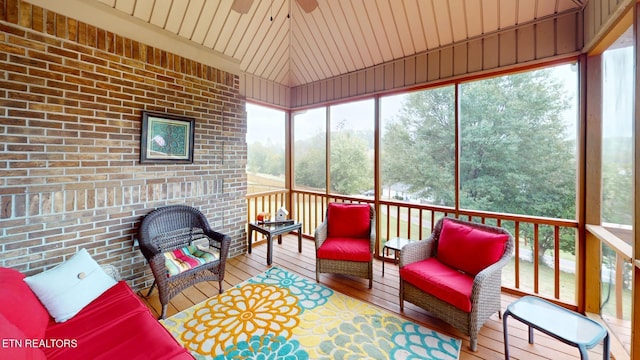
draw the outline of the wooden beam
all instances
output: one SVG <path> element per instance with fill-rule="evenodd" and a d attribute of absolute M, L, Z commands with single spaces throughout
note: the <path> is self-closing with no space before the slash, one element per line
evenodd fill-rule
<path fill-rule="evenodd" d="M 640 323 L 640 287 L 637 285 L 640 280 L 640 267 L 638 267 L 638 259 L 640 259 L 640 239 L 638 229 L 640 225 L 640 205 L 638 201 L 638 194 L 640 194 L 640 166 L 637 165 L 640 158 L 640 145 L 636 142 L 640 137 L 640 113 L 637 105 L 634 106 L 633 133 L 634 154 L 633 159 L 634 166 L 633 179 L 634 209 L 633 224 L 634 254 L 633 252 L 634 264 L 632 278 L 632 311 L 631 318 L 632 324 L 630 358 L 637 358 L 640 353 L 640 334 L 638 334 L 638 327 Z M 640 2 L 636 2 L 633 8 L 633 41 L 635 45 L 634 64 L 635 62 L 635 105 L 640 101 L 640 75 L 638 71 L 640 64 L 640 50 L 638 46 L 638 39 L 640 39 Z"/>
<path fill-rule="evenodd" d="M 585 57 L 584 75 L 586 96 L 583 101 L 586 105 L 584 129 L 580 151 L 582 155 L 581 163 L 583 167 L 581 183 L 583 188 L 581 209 L 584 209 L 583 218 L 585 224 L 599 225 L 601 221 L 602 175 L 602 55 Z M 577 244 L 576 258 L 578 262 L 577 274 L 583 274 L 585 279 L 580 279 L 579 287 L 581 288 L 578 297 L 582 297 L 585 301 L 579 301 L 580 311 L 599 313 L 601 292 L 600 281 L 601 247 L 599 239 L 591 233 L 586 232 L 582 243 Z"/>

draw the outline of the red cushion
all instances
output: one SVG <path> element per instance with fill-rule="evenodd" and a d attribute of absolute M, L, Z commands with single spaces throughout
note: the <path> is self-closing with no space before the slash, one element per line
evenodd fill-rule
<path fill-rule="evenodd" d="M 370 236 L 370 206 L 366 204 L 355 204 L 333 203 L 329 203 L 327 212 L 328 224 L 328 237 L 338 237 L 367 238 Z"/>
<path fill-rule="evenodd" d="M 192 357 L 155 318 L 149 310 L 131 290 L 124 281 L 120 281 L 87 306 L 71 319 L 63 323 L 56 323 L 52 319 L 45 335 L 49 339 L 75 339 L 77 346 L 46 348 L 45 353 L 48 360 L 65 359 L 192 359 Z"/>
<path fill-rule="evenodd" d="M 428 258 L 428 259 L 407 265 L 400 269 L 400 277 L 421 290 L 436 297 L 441 300 L 450 304 L 463 311 L 467 312 L 471 312 L 471 298 L 473 283 L 473 278 L 441 263 L 435 258 Z"/>
<path fill-rule="evenodd" d="M 372 253 L 369 247 L 369 239 L 358 239 L 350 238 L 332 237 L 326 239 L 317 251 L 317 258 L 336 260 L 344 260 L 360 262 L 369 262 L 372 258 Z"/>
<path fill-rule="evenodd" d="M 509 236 L 505 234 L 498 234 L 485 231 L 462 224 L 454 222 L 448 219 L 444 219 L 438 243 L 437 254 L 439 261 L 456 269 L 461 270 L 469 274 L 475 275 L 501 258 L 504 253 L 506 244 Z"/>
<path fill-rule="evenodd" d="M 45 360 L 46 358 L 44 353 L 40 348 L 40 344 L 37 339 L 26 337 L 24 333 L 16 326 L 8 320 L 0 313 L 0 359 L 23 360 Z"/>
<path fill-rule="evenodd" d="M 5 316 L 6 320 L 17 326 L 24 335 L 28 338 L 42 338 L 45 332 L 50 317 L 48 312 L 29 287 L 23 280 L 25 276 L 21 273 L 13 269 L 5 268 L 0 268 L 0 314 Z"/>

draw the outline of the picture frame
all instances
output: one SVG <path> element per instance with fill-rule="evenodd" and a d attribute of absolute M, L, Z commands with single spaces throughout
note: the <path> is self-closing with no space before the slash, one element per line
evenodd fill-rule
<path fill-rule="evenodd" d="M 193 163 L 194 143 L 194 131 L 195 119 L 169 114 L 143 111 L 142 114 L 140 163 Z"/>

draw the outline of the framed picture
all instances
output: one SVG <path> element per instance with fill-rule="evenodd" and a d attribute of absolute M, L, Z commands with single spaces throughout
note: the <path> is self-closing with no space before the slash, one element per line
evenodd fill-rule
<path fill-rule="evenodd" d="M 148 112 L 144 111 L 142 115 L 141 144 L 141 163 L 193 163 L 194 141 L 194 119 L 167 114 Z"/>

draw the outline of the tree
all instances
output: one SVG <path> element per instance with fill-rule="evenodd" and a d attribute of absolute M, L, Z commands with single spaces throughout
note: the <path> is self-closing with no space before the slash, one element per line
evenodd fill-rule
<path fill-rule="evenodd" d="M 326 166 L 325 133 L 319 133 L 308 139 L 295 142 L 296 151 L 295 164 L 295 178 L 296 186 L 302 186 L 317 189 L 326 189 Z"/>
<path fill-rule="evenodd" d="M 633 188 L 633 161 L 632 157 L 633 151 L 633 141 L 631 137 L 613 137 L 604 139 L 603 147 L 602 190 L 602 221 L 610 223 L 629 225 L 633 225 L 633 196 L 630 196 Z"/>
<path fill-rule="evenodd" d="M 575 147 L 573 142 L 566 139 L 565 132 L 566 126 L 560 114 L 569 106 L 561 85 L 550 76 L 548 70 L 539 70 L 467 83 L 460 85 L 459 111 L 460 127 L 460 204 L 462 208 L 497 212 L 561 218 L 575 218 Z M 411 186 L 411 190 L 434 199 L 437 204 L 454 206 L 455 142 L 455 104 L 454 86 L 411 93 L 397 119 L 385 128 L 383 176 L 384 181 L 400 179 Z M 539 257 L 543 257 L 546 251 L 554 247 L 554 230 L 542 227 L 539 233 Z M 562 234 L 561 249 L 574 252 L 575 237 Z"/>
<path fill-rule="evenodd" d="M 282 144 L 273 144 L 269 142 L 266 145 L 261 142 L 255 142 L 248 146 L 247 167 L 249 172 L 256 173 L 267 174 L 277 176 L 283 175 L 285 162 L 284 159 L 284 150 Z"/>
<path fill-rule="evenodd" d="M 360 193 L 371 187 L 373 180 L 372 158 L 367 154 L 372 145 L 367 140 L 373 137 L 371 133 L 346 129 L 342 126 L 338 126 L 338 130 L 331 132 L 330 169 L 331 192 L 346 195 L 351 195 Z M 296 141 L 295 176 L 296 186 L 304 186 L 316 189 L 326 189 L 326 158 L 325 133 L 320 133 L 308 139 Z"/>
<path fill-rule="evenodd" d="M 373 173 L 370 160 L 367 155 L 367 143 L 362 138 L 355 135 L 350 130 L 343 130 L 332 133 L 330 164 L 330 182 L 332 191 L 339 194 L 349 195 L 361 193 L 367 189 L 369 183 L 371 182 Z"/>
<path fill-rule="evenodd" d="M 433 198 L 438 205 L 454 206 L 454 200 L 455 124 L 455 114 L 454 87 L 450 86 L 419 92 L 411 93 L 401 110 L 397 121 L 388 123 L 386 127 L 382 143 L 382 177 L 385 184 L 402 183 L 409 185 L 409 191 L 425 198 Z"/>

